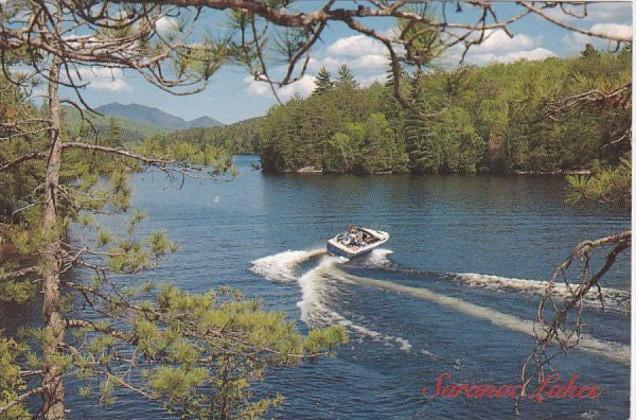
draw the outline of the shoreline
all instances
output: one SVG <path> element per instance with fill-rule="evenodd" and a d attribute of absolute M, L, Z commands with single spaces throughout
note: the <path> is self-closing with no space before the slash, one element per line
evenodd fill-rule
<path fill-rule="evenodd" d="M 369 173 L 343 172 L 326 172 L 322 169 L 312 166 L 308 166 L 296 170 L 276 171 L 263 171 L 263 173 L 271 175 L 293 175 L 297 174 L 302 175 L 348 175 L 367 176 L 390 175 L 435 176 L 484 176 L 482 175 L 507 176 L 570 176 L 574 175 L 583 176 L 588 176 L 592 175 L 592 171 L 588 169 L 570 170 L 544 171 L 530 171 L 520 170 L 509 172 L 482 172 L 468 173 L 464 172 L 450 173 L 424 173 L 402 172 L 384 171 Z"/>

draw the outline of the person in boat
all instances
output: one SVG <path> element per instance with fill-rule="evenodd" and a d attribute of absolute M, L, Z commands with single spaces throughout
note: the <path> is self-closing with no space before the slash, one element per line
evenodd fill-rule
<path fill-rule="evenodd" d="M 362 234 L 354 225 L 350 225 L 347 229 L 344 236 L 343 240 L 343 244 L 348 246 L 351 245 L 360 246 L 364 245 L 363 241 Z"/>
<path fill-rule="evenodd" d="M 342 237 L 341 243 L 347 246 L 351 245 L 354 239 L 353 235 L 354 229 L 355 229 L 353 225 L 349 225 L 345 231 L 344 235 Z"/>
<path fill-rule="evenodd" d="M 356 232 L 354 234 L 354 240 L 356 245 L 358 246 L 362 246 L 366 245 L 366 242 L 364 237 L 364 233 L 360 230 L 357 230 L 356 228 Z"/>

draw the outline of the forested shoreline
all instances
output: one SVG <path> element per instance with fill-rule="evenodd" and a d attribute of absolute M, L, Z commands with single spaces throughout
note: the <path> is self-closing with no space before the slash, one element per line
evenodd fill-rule
<path fill-rule="evenodd" d="M 386 86 L 376 83 L 366 88 L 360 88 L 347 69 L 340 69 L 333 83 L 329 74 L 323 70 L 318 78 L 316 91 L 306 99 L 296 97 L 285 104 L 273 107 L 262 121 L 260 128 L 260 154 L 265 172 L 293 172 L 309 165 L 329 173 L 468 173 L 557 172 L 596 168 L 600 165 L 615 165 L 621 156 L 629 150 L 629 140 L 611 144 L 616 129 L 631 124 L 630 110 L 617 100 L 611 103 L 594 103 L 565 115 L 547 116 L 552 104 L 563 98 L 599 85 L 612 89 L 628 82 L 631 76 L 631 52 L 626 50 L 618 54 L 600 53 L 589 46 L 579 57 L 567 59 L 551 58 L 538 62 L 519 61 L 511 64 L 493 64 L 483 67 L 471 67 L 450 71 L 435 71 L 409 83 L 420 83 L 419 101 L 426 116 L 399 107 L 391 93 L 390 81 Z"/>
<path fill-rule="evenodd" d="M 561 173 L 594 172 L 603 167 L 615 167 L 630 148 L 629 138 L 616 142 L 617 133 L 632 124 L 628 98 L 589 101 L 588 105 L 570 110 L 561 100 L 599 86 L 610 92 L 631 80 L 631 50 L 627 48 L 618 53 L 599 52 L 589 44 L 579 56 L 571 58 L 549 58 L 543 61 L 519 61 L 508 64 L 492 64 L 481 67 L 465 67 L 449 71 L 438 70 L 400 81 L 405 95 L 413 95 L 422 112 L 401 108 L 392 93 L 392 82 L 361 87 L 348 68 L 342 66 L 334 76 L 323 68 L 317 77 L 315 90 L 308 98 L 294 97 L 284 104 L 273 106 L 264 117 L 223 127 L 186 130 L 176 134 L 179 140 L 213 144 L 225 147 L 235 154 L 255 153 L 261 157 L 263 170 L 269 173 L 287 173 L 309 170 L 327 173 L 355 173 L 359 174 L 386 173 Z"/>

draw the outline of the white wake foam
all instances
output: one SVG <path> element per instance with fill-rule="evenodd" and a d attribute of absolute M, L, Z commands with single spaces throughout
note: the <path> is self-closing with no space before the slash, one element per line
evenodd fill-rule
<path fill-rule="evenodd" d="M 348 260 L 339 257 L 325 256 L 320 261 L 316 267 L 302 275 L 298 280 L 302 296 L 298 304 L 300 311 L 300 319 L 308 325 L 315 326 L 338 324 L 357 334 L 371 338 L 376 341 L 397 345 L 402 351 L 409 352 L 413 347 L 410 342 L 405 338 L 384 334 L 353 322 L 335 311 L 327 307 L 326 303 L 329 299 L 329 293 L 327 277 L 339 271 L 335 268 L 337 264 L 342 264 Z"/>
<path fill-rule="evenodd" d="M 306 324 L 311 325 L 337 324 L 345 327 L 350 331 L 360 335 L 369 337 L 376 341 L 396 345 L 403 351 L 408 352 L 412 349 L 411 343 L 406 339 L 402 337 L 384 334 L 377 331 L 355 323 L 327 307 L 324 302 L 328 299 L 327 279 L 343 280 L 342 271 L 337 268 L 337 264 L 344 263 L 347 259 L 329 256 L 322 258 L 317 267 L 309 271 L 299 278 L 299 283 L 303 298 L 297 303 L 301 311 L 301 318 Z"/>
<path fill-rule="evenodd" d="M 369 287 L 375 287 L 407 295 L 436 303 L 472 317 L 488 321 L 497 326 L 534 337 L 534 322 L 511 315 L 499 312 L 493 309 L 476 305 L 457 298 L 439 294 L 424 288 L 417 288 L 387 281 L 355 276 L 342 272 L 342 275 L 352 282 Z M 625 364 L 630 364 L 630 346 L 614 342 L 600 340 L 583 333 L 577 347 L 581 350 L 599 355 L 613 361 Z"/>
<path fill-rule="evenodd" d="M 547 281 L 520 279 L 473 273 L 459 273 L 455 275 L 457 280 L 469 286 L 495 290 L 500 290 L 505 289 L 541 295 L 543 295 L 548 285 Z M 630 292 L 622 290 L 607 287 L 603 287 L 602 290 L 603 303 L 608 307 L 616 310 L 629 311 L 630 297 Z M 564 283 L 556 283 L 552 285 L 552 293 L 558 297 L 564 298 L 570 295 L 570 292 Z M 597 289 L 590 289 L 585 300 L 586 304 L 596 307 L 601 306 Z M 569 283 L 573 289 L 579 285 L 575 283 Z"/>
<path fill-rule="evenodd" d="M 335 271 L 335 265 L 347 262 L 345 258 L 323 255 L 317 266 L 298 277 L 297 269 L 300 264 L 312 258 L 325 254 L 324 248 L 306 251 L 287 251 L 258 259 L 252 262 L 251 271 L 271 281 L 282 282 L 297 282 L 301 292 L 301 299 L 297 304 L 301 312 L 301 320 L 311 327 L 317 327 L 336 324 L 344 327 L 356 334 L 372 338 L 373 340 L 396 345 L 403 351 L 407 352 L 411 350 L 412 346 L 409 341 L 401 337 L 384 334 L 355 323 L 329 308 L 327 304 L 330 292 L 328 280 Z"/>
<path fill-rule="evenodd" d="M 325 272 L 331 269 L 333 266 L 341 261 L 338 257 L 328 256 L 323 256 L 316 267 L 302 275 L 298 280 L 301 291 L 301 299 L 297 304 L 301 311 L 301 319 L 308 325 L 321 317 L 324 318 L 325 314 L 330 315 L 331 311 L 326 308 L 324 301 L 326 300 L 327 284 L 324 277 Z"/>
<path fill-rule="evenodd" d="M 251 271 L 271 281 L 294 282 L 297 280 L 296 270 L 299 265 L 308 260 L 315 257 L 326 253 L 325 249 L 321 248 L 312 250 L 290 250 L 262 258 L 252 261 Z"/>
<path fill-rule="evenodd" d="M 385 267 L 391 263 L 388 256 L 394 253 L 391 249 L 376 248 L 368 255 L 366 262 L 369 266 L 376 267 Z"/>
<path fill-rule="evenodd" d="M 413 346 L 408 340 L 402 337 L 384 334 L 355 323 L 340 316 L 338 313 L 331 311 L 330 315 L 331 315 L 336 323 L 345 327 L 351 331 L 360 335 L 368 337 L 376 341 L 388 344 L 393 344 L 399 347 L 399 349 L 405 352 L 410 352 Z"/>

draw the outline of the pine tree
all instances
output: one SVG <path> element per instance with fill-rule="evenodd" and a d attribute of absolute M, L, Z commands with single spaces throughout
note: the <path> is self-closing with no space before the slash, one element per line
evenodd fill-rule
<path fill-rule="evenodd" d="M 430 121 L 423 120 L 422 116 L 410 108 L 405 110 L 404 123 L 406 150 L 409 157 L 409 168 L 413 173 L 436 172 L 439 170 L 439 161 L 435 140 L 431 138 Z M 421 82 L 418 77 L 407 78 L 404 74 L 404 81 L 408 81 L 411 102 L 422 110 L 426 109 L 426 104 L 423 98 L 418 92 L 415 85 Z"/>
<path fill-rule="evenodd" d="M 359 86 L 358 82 L 356 81 L 350 68 L 350 67 L 345 64 L 338 68 L 337 72 L 337 76 L 335 85 L 340 88 L 349 89 L 357 89 Z"/>
<path fill-rule="evenodd" d="M 334 84 L 331 79 L 331 75 L 325 67 L 321 67 L 316 77 L 315 82 L 316 88 L 314 89 L 314 93 L 321 94 L 325 93 L 333 88 Z"/>
<path fill-rule="evenodd" d="M 587 58 L 592 57 L 597 57 L 599 54 L 596 48 L 590 43 L 586 43 L 584 49 L 581 53 L 582 56 Z"/>
<path fill-rule="evenodd" d="M 122 129 L 121 124 L 115 117 L 111 116 L 109 119 L 109 124 L 107 136 L 107 145 L 114 147 L 123 147 L 124 144 L 122 136 Z"/>

